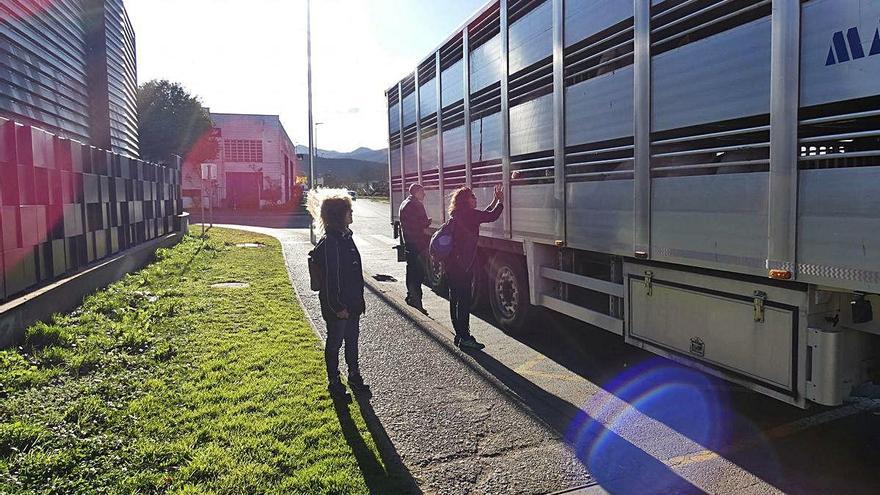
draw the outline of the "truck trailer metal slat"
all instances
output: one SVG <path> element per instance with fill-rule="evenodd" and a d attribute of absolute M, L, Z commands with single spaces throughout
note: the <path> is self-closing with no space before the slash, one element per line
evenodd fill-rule
<path fill-rule="evenodd" d="M 860 112 L 854 113 L 834 116 L 810 119 L 803 120 L 799 121 L 801 125 L 809 125 L 826 123 L 844 120 L 856 119 L 860 118 L 880 116 L 880 110 L 875 110 L 873 111 Z"/>

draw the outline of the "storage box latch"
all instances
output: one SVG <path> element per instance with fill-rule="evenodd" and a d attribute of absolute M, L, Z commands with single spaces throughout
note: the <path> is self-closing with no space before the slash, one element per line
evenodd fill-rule
<path fill-rule="evenodd" d="M 754 308 L 754 321 L 759 322 L 765 322 L 765 304 L 767 300 L 767 294 L 762 291 L 755 291 L 754 294 L 753 304 Z"/>

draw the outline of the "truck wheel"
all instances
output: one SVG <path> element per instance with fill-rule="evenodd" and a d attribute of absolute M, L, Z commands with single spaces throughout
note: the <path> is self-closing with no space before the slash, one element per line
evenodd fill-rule
<path fill-rule="evenodd" d="M 490 267 L 489 276 L 489 297 L 493 314 L 496 320 L 507 333 L 514 334 L 524 334 L 527 330 L 528 318 L 532 308 L 529 298 L 528 279 L 521 257 L 500 254 L 493 257 Z"/>

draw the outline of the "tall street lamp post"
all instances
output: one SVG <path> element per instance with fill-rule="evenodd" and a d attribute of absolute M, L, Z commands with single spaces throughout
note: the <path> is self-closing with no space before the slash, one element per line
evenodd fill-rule
<path fill-rule="evenodd" d="M 312 77 L 311 42 L 311 0 L 307 0 L 307 77 L 308 95 L 309 151 L 309 186 L 310 192 L 315 186 L 315 166 L 314 131 L 312 96 Z M 316 244 L 316 236 L 314 228 L 314 222 L 310 222 L 310 239 L 312 244 Z"/>

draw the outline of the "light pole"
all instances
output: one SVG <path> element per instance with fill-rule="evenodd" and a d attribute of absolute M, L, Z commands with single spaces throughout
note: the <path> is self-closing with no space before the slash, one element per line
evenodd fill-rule
<path fill-rule="evenodd" d="M 314 125 L 314 135 L 315 155 L 317 159 L 319 156 L 318 139 L 317 141 L 318 135 L 318 126 L 324 125 L 326 123 L 322 122 L 315 122 Z"/>
<path fill-rule="evenodd" d="M 311 49 L 311 0 L 307 0 L 307 66 L 308 106 L 309 140 L 309 187 L 311 193 L 315 186 L 314 154 L 314 133 L 313 116 L 312 93 L 312 72 Z M 314 229 L 314 221 L 310 223 L 310 239 L 312 244 L 316 244 L 316 237 Z"/>
<path fill-rule="evenodd" d="M 320 151 L 318 143 L 318 127 L 325 124 L 323 122 L 314 122 L 314 138 L 315 156 L 315 160 L 320 157 Z M 317 169 L 317 163 L 316 163 L 314 172 L 316 181 L 321 179 L 317 175 L 318 170 Z"/>

